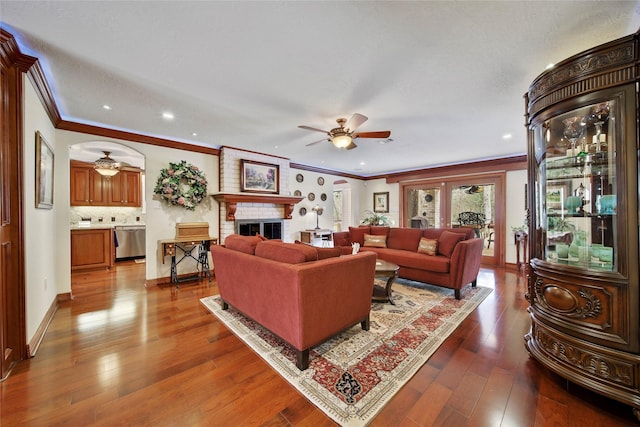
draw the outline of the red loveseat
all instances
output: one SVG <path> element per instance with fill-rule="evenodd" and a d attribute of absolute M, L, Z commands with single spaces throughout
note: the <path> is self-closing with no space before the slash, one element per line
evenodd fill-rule
<path fill-rule="evenodd" d="M 334 247 L 341 247 L 344 253 L 351 253 L 353 243 L 359 243 L 361 251 L 376 253 L 380 259 L 400 265 L 398 276 L 400 277 L 454 289 L 455 299 L 460 299 L 460 289 L 470 283 L 475 287 L 482 257 L 483 239 L 475 238 L 474 230 L 470 228 L 429 228 L 425 229 L 403 228 L 395 228 L 379 226 L 362 226 L 358 227 L 350 227 L 349 231 L 333 233 Z"/>
<path fill-rule="evenodd" d="M 376 257 L 372 252 L 341 257 L 341 251 L 331 248 L 317 248 L 306 245 L 263 240 L 256 236 L 231 235 L 225 238 L 224 246 L 212 245 L 211 250 L 215 274 L 224 310 L 230 305 L 269 330 L 294 347 L 297 357 L 296 365 L 302 371 L 309 366 L 309 349 L 359 322 L 363 330 L 369 330 L 369 317 L 373 287 Z"/>

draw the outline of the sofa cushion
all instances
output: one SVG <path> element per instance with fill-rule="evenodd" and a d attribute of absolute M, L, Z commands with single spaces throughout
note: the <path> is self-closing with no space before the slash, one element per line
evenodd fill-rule
<path fill-rule="evenodd" d="M 361 227 L 349 227 L 349 230 L 351 238 L 351 242 L 354 243 L 359 243 L 362 247 L 364 244 L 364 235 L 366 234 L 370 234 L 370 227 L 368 226 L 365 226 Z"/>
<path fill-rule="evenodd" d="M 325 247 L 314 247 L 317 253 L 317 259 L 320 260 L 329 258 L 334 257 L 338 257 L 342 255 L 343 251 L 341 247 L 331 247 L 333 248 Z M 299 240 L 295 240 L 294 243 L 303 245 L 312 246 Z"/>
<path fill-rule="evenodd" d="M 309 261 L 314 261 L 318 259 L 318 253 L 315 247 L 302 244 L 287 243 L 270 241 L 260 241 L 256 247 L 255 255 L 259 257 L 290 264 L 297 264 Z"/>
<path fill-rule="evenodd" d="M 385 226 L 371 226 L 370 229 L 370 233 L 368 234 L 375 235 L 381 235 L 388 236 L 389 231 L 391 227 Z"/>
<path fill-rule="evenodd" d="M 224 246 L 229 249 L 241 252 L 252 255 L 256 254 L 255 253 L 256 247 L 258 243 L 262 241 L 259 237 L 255 236 L 246 236 L 234 234 L 226 237 L 224 241 Z"/>
<path fill-rule="evenodd" d="M 335 257 L 338 257 L 342 255 L 342 249 L 338 247 L 330 248 L 326 248 L 316 247 L 317 255 L 319 260 Z"/>
<path fill-rule="evenodd" d="M 365 234 L 364 237 L 364 247 L 377 247 L 386 248 L 387 246 L 386 241 L 388 236 L 384 235 L 377 235 Z"/>
<path fill-rule="evenodd" d="M 428 256 L 414 251 L 410 252 L 405 250 L 392 249 L 386 248 L 364 248 L 363 251 L 370 252 L 375 252 L 380 259 L 397 264 L 402 268 L 408 268 L 418 270 L 425 270 L 438 273 L 449 273 L 451 261 L 450 258 L 442 256 Z"/>
<path fill-rule="evenodd" d="M 456 233 L 444 230 L 440 235 L 438 239 L 438 253 L 450 258 L 457 243 L 465 239 L 465 235 L 460 233 Z"/>
<path fill-rule="evenodd" d="M 391 228 L 387 240 L 387 247 L 389 248 L 398 249 L 415 252 L 417 251 L 419 241 L 422 236 L 422 229 L 402 228 Z"/>
<path fill-rule="evenodd" d="M 433 256 L 437 255 L 437 251 L 438 239 L 428 239 L 423 236 L 420 240 L 418 248 L 418 252 Z"/>

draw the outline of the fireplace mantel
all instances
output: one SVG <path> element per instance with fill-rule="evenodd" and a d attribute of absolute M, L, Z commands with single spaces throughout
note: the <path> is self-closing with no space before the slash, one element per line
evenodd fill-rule
<path fill-rule="evenodd" d="M 292 214 L 295 204 L 303 200 L 303 197 L 260 194 L 250 193 L 218 193 L 211 196 L 218 202 L 223 202 L 227 204 L 227 212 L 226 219 L 229 221 L 234 221 L 238 202 L 239 203 L 267 203 L 283 205 L 284 209 L 283 219 L 292 219 Z"/>

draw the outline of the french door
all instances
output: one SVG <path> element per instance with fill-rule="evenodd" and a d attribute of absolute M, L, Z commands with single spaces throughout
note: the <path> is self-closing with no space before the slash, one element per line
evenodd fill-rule
<path fill-rule="evenodd" d="M 421 228 L 446 227 L 446 228 L 467 227 L 473 228 L 476 236 L 484 240 L 482 264 L 496 266 L 504 265 L 505 205 L 504 191 L 505 173 L 496 173 L 434 179 L 408 183 L 401 183 L 402 223 L 404 227 Z"/>

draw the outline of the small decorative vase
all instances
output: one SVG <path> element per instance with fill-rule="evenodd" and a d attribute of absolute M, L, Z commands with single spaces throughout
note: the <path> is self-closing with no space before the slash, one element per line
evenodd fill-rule
<path fill-rule="evenodd" d="M 577 196 L 570 196 L 565 199 L 565 207 L 569 213 L 575 213 L 578 208 L 582 207 L 583 201 L 582 203 L 582 198 Z"/>
<path fill-rule="evenodd" d="M 616 213 L 616 209 L 617 203 L 616 195 L 603 195 L 600 199 L 601 211 L 602 213 L 611 214 Z"/>

